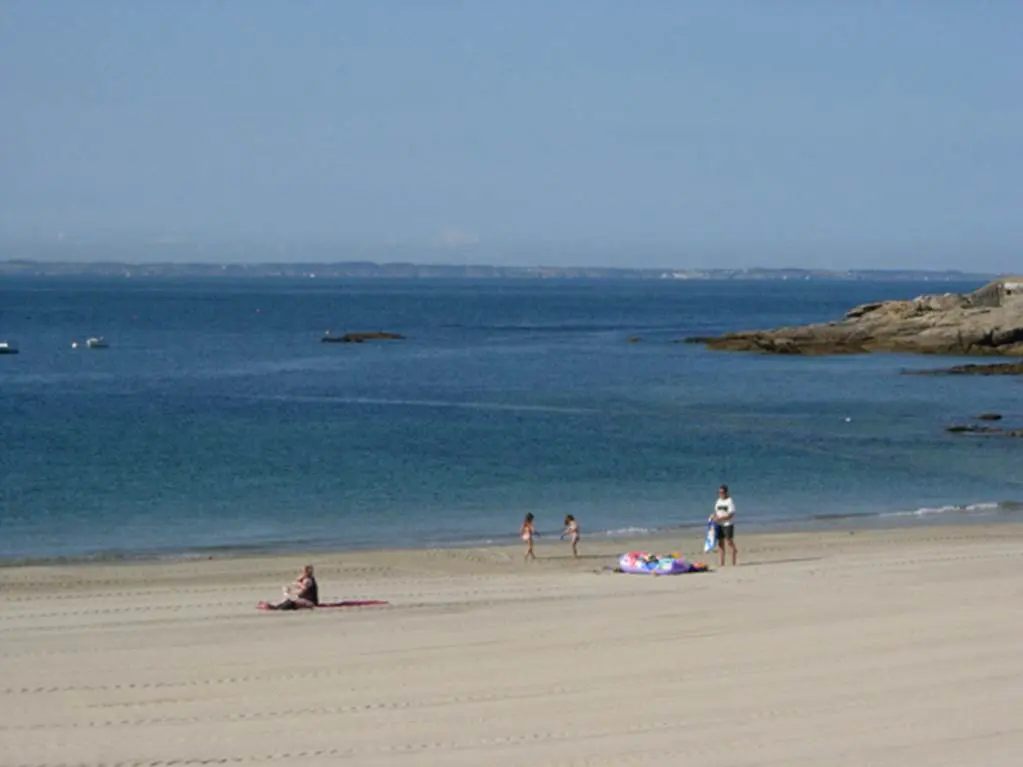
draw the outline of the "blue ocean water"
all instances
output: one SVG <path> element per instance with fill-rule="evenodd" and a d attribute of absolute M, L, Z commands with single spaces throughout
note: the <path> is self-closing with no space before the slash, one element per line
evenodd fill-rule
<path fill-rule="evenodd" d="M 576 514 L 587 534 L 700 524 L 708 514 L 720 481 L 731 484 L 742 524 L 807 523 L 851 515 L 1008 515 L 1023 508 L 1023 442 L 947 434 L 942 427 L 990 410 L 1023 420 L 1019 379 L 904 376 L 900 370 L 951 365 L 959 360 L 883 355 L 825 358 L 788 358 L 714 352 L 675 341 L 686 336 L 833 319 L 860 302 L 976 288 L 976 284 L 820 281 L 703 281 L 99 280 L 47 278 L 0 281 L 0 338 L 18 342 L 21 354 L 0 357 L 0 560 L 153 554 L 253 548 L 411 546 L 511 540 L 525 511 L 536 513 L 540 533 L 557 531 L 564 513 Z M 407 340 L 353 345 L 319 343 L 323 331 L 396 330 Z M 72 349 L 70 342 L 105 335 L 110 349 Z"/>

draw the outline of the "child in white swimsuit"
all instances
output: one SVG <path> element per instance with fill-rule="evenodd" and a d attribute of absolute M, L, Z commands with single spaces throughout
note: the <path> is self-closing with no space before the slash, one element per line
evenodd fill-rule
<path fill-rule="evenodd" d="M 565 529 L 561 536 L 562 539 L 569 535 L 573 556 L 578 559 L 578 544 L 580 537 L 580 530 L 578 522 L 573 515 L 567 515 L 564 519 Z"/>

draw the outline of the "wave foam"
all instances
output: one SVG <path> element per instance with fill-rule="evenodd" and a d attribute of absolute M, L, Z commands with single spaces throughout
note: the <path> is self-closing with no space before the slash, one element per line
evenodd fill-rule
<path fill-rule="evenodd" d="M 602 534 L 608 537 L 630 536 L 651 534 L 655 532 L 656 529 L 640 527 L 629 527 L 603 531 Z"/>
<path fill-rule="evenodd" d="M 923 507 L 911 510 L 883 513 L 878 516 L 887 518 L 908 517 L 923 517 L 936 515 L 953 514 L 996 513 L 1002 511 L 1018 510 L 1022 504 L 1015 502 L 984 502 L 980 503 L 934 507 Z"/>

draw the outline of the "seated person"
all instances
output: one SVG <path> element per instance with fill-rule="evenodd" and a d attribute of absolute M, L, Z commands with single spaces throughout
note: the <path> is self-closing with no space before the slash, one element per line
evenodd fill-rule
<path fill-rule="evenodd" d="M 283 610 L 290 610 L 310 608 L 316 607 L 319 603 L 318 596 L 318 587 L 314 575 L 314 569 L 312 565 L 306 565 L 297 579 L 291 584 L 283 589 L 285 600 L 275 605 L 267 605 L 268 609 Z"/>

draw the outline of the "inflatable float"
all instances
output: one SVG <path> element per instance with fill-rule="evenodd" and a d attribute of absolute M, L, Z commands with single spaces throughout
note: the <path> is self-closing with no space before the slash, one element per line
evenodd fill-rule
<path fill-rule="evenodd" d="M 618 562 L 618 571 L 631 574 L 664 575 L 682 574 L 696 572 L 704 572 L 709 568 L 703 563 L 691 563 L 685 560 L 681 555 L 675 554 L 660 556 L 644 552 L 630 552 L 620 555 Z"/>

